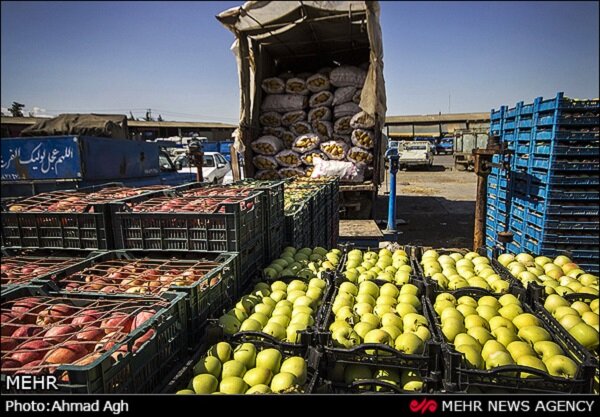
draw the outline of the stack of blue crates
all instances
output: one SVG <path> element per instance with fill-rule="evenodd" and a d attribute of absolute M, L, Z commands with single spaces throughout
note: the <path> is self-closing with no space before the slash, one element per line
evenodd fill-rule
<path fill-rule="evenodd" d="M 488 195 L 486 227 L 486 244 L 488 250 L 496 245 L 499 231 L 511 231 L 514 235 L 514 241 L 506 246 L 507 251 L 515 253 L 522 252 L 553 257 L 564 253 L 578 263 L 584 270 L 598 272 L 599 266 L 599 218 L 600 120 L 600 103 L 598 99 L 582 100 L 569 99 L 559 92 L 555 98 L 546 100 L 539 96 L 532 104 L 517 103 L 514 108 L 502 107 L 491 112 L 490 134 L 499 136 L 515 154 L 503 156 L 494 155 L 493 163 L 503 163 L 508 169 L 493 167 L 488 178 Z"/>

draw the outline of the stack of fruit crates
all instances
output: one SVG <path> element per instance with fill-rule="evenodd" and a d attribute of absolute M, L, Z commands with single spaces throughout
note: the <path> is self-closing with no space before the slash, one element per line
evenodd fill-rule
<path fill-rule="evenodd" d="M 600 166 L 600 103 L 599 99 L 587 100 L 568 99 L 559 92 L 555 98 L 546 100 L 541 97 L 536 98 L 532 104 L 525 105 L 521 102 L 511 109 L 504 107 L 491 113 L 491 133 L 498 135 L 515 154 L 494 157 L 493 163 L 505 163 L 511 170 L 505 170 L 495 167 L 488 178 L 488 214 L 486 224 L 486 246 L 490 249 L 496 246 L 498 232 L 511 231 L 514 235 L 514 241 L 506 246 L 508 252 L 528 252 L 546 256 L 569 255 L 586 270 L 598 272 L 598 225 L 599 215 L 598 170 Z"/>

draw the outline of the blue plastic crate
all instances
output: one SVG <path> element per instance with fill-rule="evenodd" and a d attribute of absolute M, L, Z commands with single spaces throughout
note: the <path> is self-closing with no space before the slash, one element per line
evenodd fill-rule
<path fill-rule="evenodd" d="M 600 140 L 600 132 L 596 131 L 590 131 L 586 132 L 582 131 L 566 131 L 548 130 L 544 130 L 537 128 L 535 131 L 534 136 L 535 140 L 556 141 L 596 141 Z"/>
<path fill-rule="evenodd" d="M 591 110 L 600 108 L 600 101 L 597 99 L 588 99 L 580 100 L 564 97 L 564 93 L 558 92 L 555 98 L 544 100 L 540 97 L 537 106 L 537 111 L 548 111 L 558 109 L 572 109 Z"/>
<path fill-rule="evenodd" d="M 517 123 L 517 127 L 520 129 L 527 128 L 531 129 L 533 126 L 533 118 L 529 117 L 521 119 L 520 117 Z"/>
<path fill-rule="evenodd" d="M 498 110 L 492 109 L 490 113 L 490 120 L 493 121 L 500 120 L 503 118 L 504 114 L 504 107 L 500 107 Z"/>
<path fill-rule="evenodd" d="M 533 114 L 534 110 L 534 103 L 530 103 L 532 104 L 523 105 L 520 110 L 520 114 L 522 115 L 526 115 Z"/>
<path fill-rule="evenodd" d="M 529 174 L 532 178 L 534 180 L 554 186 L 596 186 L 600 185 L 600 177 L 596 176 L 582 175 L 577 175 L 573 174 L 569 175 L 561 175 L 553 174 L 552 171 L 542 170 L 531 170 Z"/>
<path fill-rule="evenodd" d="M 505 119 L 515 118 L 519 113 L 519 109 L 518 104 L 517 106 L 506 110 L 504 115 Z"/>
<path fill-rule="evenodd" d="M 513 241 L 513 242 L 506 244 L 506 246 L 507 252 L 514 253 L 518 253 L 522 252 L 522 250 L 521 245 Z"/>
<path fill-rule="evenodd" d="M 533 131 L 531 130 L 527 130 L 523 131 L 519 131 L 517 135 L 517 140 L 521 142 L 522 141 L 527 142 L 531 141 L 531 140 L 533 136 Z"/>
<path fill-rule="evenodd" d="M 550 155 L 563 156 L 573 156 L 575 157 L 586 156 L 599 157 L 600 148 L 597 146 L 581 144 L 558 145 L 552 146 L 551 144 L 535 143 L 530 150 L 528 145 L 522 145 L 518 148 L 518 152 L 530 152 L 534 154 L 550 156 Z"/>
<path fill-rule="evenodd" d="M 511 206 L 511 214 L 515 217 L 525 221 L 526 218 L 526 213 L 525 208 L 513 202 Z"/>
<path fill-rule="evenodd" d="M 507 131 L 503 133 L 502 137 L 502 141 L 507 142 L 512 142 L 515 140 L 516 136 L 514 131 Z"/>
<path fill-rule="evenodd" d="M 551 169 L 565 171 L 596 171 L 600 169 L 600 161 L 556 160 L 551 161 L 551 158 L 532 158 L 531 163 L 531 168 L 546 169 Z M 524 163 L 522 158 L 517 157 L 517 166 L 523 166 Z"/>
<path fill-rule="evenodd" d="M 492 121 L 492 123 L 490 125 L 490 130 L 496 132 L 500 132 L 502 128 L 502 122 L 500 122 Z"/>
<path fill-rule="evenodd" d="M 591 115 L 573 116 L 568 113 L 560 113 L 560 110 L 550 114 L 539 115 L 537 121 L 536 126 L 569 125 L 587 125 L 591 126 L 600 125 L 600 121 L 597 115 Z"/>
<path fill-rule="evenodd" d="M 600 267 L 599 263 L 597 262 L 595 263 L 578 263 L 579 267 L 588 273 L 598 274 Z"/>
<path fill-rule="evenodd" d="M 503 130 L 513 130 L 516 128 L 517 124 L 516 125 L 516 120 L 505 120 L 503 124 Z"/>

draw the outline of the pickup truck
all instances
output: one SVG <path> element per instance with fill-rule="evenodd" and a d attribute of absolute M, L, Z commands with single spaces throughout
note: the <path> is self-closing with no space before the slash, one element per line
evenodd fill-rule
<path fill-rule="evenodd" d="M 432 145 L 427 141 L 417 141 L 415 142 L 403 141 L 398 144 L 399 162 L 399 169 L 417 166 L 423 166 L 429 169 L 433 164 L 433 158 Z"/>
<path fill-rule="evenodd" d="M 435 146 L 435 153 L 439 155 L 440 154 L 452 154 L 453 152 L 453 146 L 454 146 L 452 137 L 448 138 L 442 138 L 439 143 L 438 142 Z"/>

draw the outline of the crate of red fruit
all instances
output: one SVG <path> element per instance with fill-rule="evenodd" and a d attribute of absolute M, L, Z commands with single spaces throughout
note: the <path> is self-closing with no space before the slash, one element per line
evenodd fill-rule
<path fill-rule="evenodd" d="M 108 299 L 101 299 L 78 295 L 49 296 L 39 287 L 19 287 L 2 295 L 1 322 L 2 341 L 1 350 L 1 376 L 4 388 L 8 375 L 54 375 L 58 389 L 43 393 L 139 393 L 157 391 L 172 374 L 172 370 L 180 365 L 184 359 L 185 350 L 186 312 L 183 302 L 184 294 L 176 293 L 165 294 L 164 298 L 133 299 L 121 296 Z"/>
<path fill-rule="evenodd" d="M 230 303 L 234 290 L 237 255 L 232 253 L 214 254 L 184 253 L 178 258 L 159 253 L 144 252 L 111 251 L 80 263 L 77 269 L 56 274 L 49 282 L 35 279 L 34 283 L 48 284 L 51 290 L 66 294 L 83 294 L 89 296 L 125 295 L 136 297 L 158 297 L 167 292 L 184 292 L 188 319 L 189 345 L 193 347 L 200 341 L 208 316 L 221 313 L 225 306 Z"/>
<path fill-rule="evenodd" d="M 113 248 L 113 238 L 110 218 L 112 210 L 142 201 L 152 195 L 159 195 L 165 192 L 158 188 L 165 188 L 163 185 L 138 188 L 112 187 L 93 192 L 73 191 L 59 191 L 44 193 L 22 199 L 2 207 L 2 246 L 9 247 L 86 249 L 90 250 L 97 249 L 105 250 Z"/>
<path fill-rule="evenodd" d="M 260 200 L 260 193 L 236 190 L 234 195 L 197 196 L 191 195 L 179 195 L 175 197 L 155 197 L 129 208 L 116 212 L 113 217 L 114 221 L 115 242 L 118 248 L 130 250 L 140 249 L 145 250 L 159 250 L 217 252 L 239 252 L 251 243 L 256 236 L 262 234 L 262 214 Z"/>
<path fill-rule="evenodd" d="M 28 250 L 3 248 L 1 254 L 1 289 L 2 293 L 17 286 L 26 285 L 30 284 L 33 279 L 48 280 L 59 272 L 69 269 L 77 265 L 85 259 L 85 255 L 78 257 L 69 252 L 56 250 Z M 99 253 L 92 253 L 87 256 L 91 258 L 99 256 Z"/>

